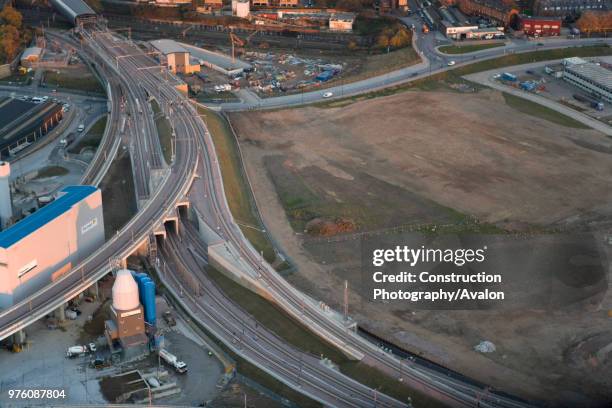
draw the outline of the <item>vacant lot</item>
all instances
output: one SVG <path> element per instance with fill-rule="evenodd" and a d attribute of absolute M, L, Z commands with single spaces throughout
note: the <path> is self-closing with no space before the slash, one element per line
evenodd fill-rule
<path fill-rule="evenodd" d="M 290 279 L 299 287 L 340 310 L 343 295 L 337 290 L 345 279 L 359 284 L 359 240 L 345 239 L 328 243 L 327 235 L 393 228 L 495 233 L 507 231 L 535 232 L 590 227 L 609 220 L 612 164 L 611 140 L 592 130 L 567 127 L 555 117 L 518 109 L 498 92 L 487 90 L 471 94 L 447 92 L 408 92 L 334 108 L 311 107 L 278 111 L 232 114 L 231 118 L 245 152 L 245 161 L 266 226 L 299 269 Z M 363 326 L 415 352 L 501 388 L 525 396 L 546 399 L 554 392 L 567 402 L 594 404 L 608 399 L 612 369 L 609 364 L 589 357 L 612 337 L 606 310 L 612 309 L 612 300 L 599 298 L 567 310 L 551 313 L 534 310 L 514 312 L 419 312 L 404 310 L 383 314 L 352 292 L 350 298 L 350 311 Z M 485 339 L 496 343 L 498 352 L 485 356 L 472 351 L 474 345 Z"/>
<path fill-rule="evenodd" d="M 243 143 L 267 151 L 262 163 L 271 176 L 296 230 L 302 230 L 303 224 L 316 216 L 345 216 L 357 222 L 358 227 L 369 228 L 394 226 L 400 223 L 444 223 L 464 219 L 463 213 L 502 227 L 519 223 L 541 225 L 560 223 L 579 212 L 597 208 L 605 214 L 610 212 L 604 207 L 610 197 L 611 182 L 606 175 L 612 170 L 612 158 L 595 146 L 607 147 L 612 143 L 594 131 L 568 128 L 538 117 L 522 113 L 507 105 L 500 92 L 484 91 L 474 95 L 423 92 L 402 94 L 332 109 L 309 108 L 260 113 L 243 113 L 232 117 Z M 591 144 L 593 149 L 578 147 Z"/>
<path fill-rule="evenodd" d="M 50 88 L 63 88 L 77 90 L 89 93 L 104 93 L 104 89 L 98 80 L 97 77 L 84 66 L 76 66 L 74 67 L 64 68 L 55 70 L 45 71 L 43 80 L 45 85 Z"/>

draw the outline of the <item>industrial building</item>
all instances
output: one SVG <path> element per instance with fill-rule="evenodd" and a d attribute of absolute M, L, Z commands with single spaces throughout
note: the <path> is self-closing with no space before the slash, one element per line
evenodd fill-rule
<path fill-rule="evenodd" d="M 505 34 L 503 26 L 484 27 L 477 24 L 470 23 L 469 19 L 464 15 L 455 7 L 441 7 L 438 11 L 442 18 L 441 23 L 441 29 L 447 38 L 454 40 L 486 40 L 504 38 Z"/>
<path fill-rule="evenodd" d="M 550 17 L 534 17 L 522 15 L 519 18 L 519 29 L 524 32 L 525 35 L 534 37 L 547 36 L 559 36 L 561 32 L 561 24 L 562 22 L 560 18 Z"/>
<path fill-rule="evenodd" d="M 231 7 L 232 5 L 232 14 L 240 18 L 246 18 L 249 16 L 250 12 L 250 0 L 232 0 Z"/>
<path fill-rule="evenodd" d="M 250 64 L 237 59 L 233 59 L 225 55 L 183 43 L 177 43 L 189 52 L 202 65 L 231 77 L 241 74 L 243 72 L 252 68 Z"/>
<path fill-rule="evenodd" d="M 342 12 L 344 13 L 332 13 L 329 19 L 329 27 L 330 31 L 343 31 L 347 32 L 352 31 L 354 22 L 356 17 L 355 13 Z"/>
<path fill-rule="evenodd" d="M 612 71 L 597 64 L 587 61 L 583 59 L 574 57 L 575 58 L 567 58 L 563 60 L 563 74 L 562 78 L 566 81 L 584 90 L 595 97 L 602 99 L 608 102 L 612 102 Z"/>
<path fill-rule="evenodd" d="M 220 11 L 223 7 L 223 0 L 197 0 L 192 2 L 195 6 L 196 12 L 203 14 L 211 14 L 217 11 Z"/>
<path fill-rule="evenodd" d="M 38 62 L 42 55 L 42 48 L 38 47 L 29 47 L 24 50 L 20 58 L 20 64 L 25 67 L 30 67 L 34 64 Z"/>
<path fill-rule="evenodd" d="M 156 40 L 150 42 L 153 48 L 161 53 L 160 60 L 162 64 L 166 64 L 171 72 L 176 73 L 189 74 L 200 71 L 200 66 L 197 64 L 192 64 L 189 51 L 175 41 L 166 39 L 162 39 Z"/>
<path fill-rule="evenodd" d="M 104 244 L 105 240 L 101 193 L 98 188 L 91 186 L 71 186 L 65 188 L 56 196 L 55 200 L 23 219 L 0 232 L 0 308 L 6 308 L 22 300 L 55 281 Z M 3 195 L 0 200 L 5 200 L 3 207 L 10 198 Z"/>
<path fill-rule="evenodd" d="M 191 0 L 155 0 L 155 5 L 161 7 L 177 7 L 181 5 L 192 4 Z"/>
<path fill-rule="evenodd" d="M 481 28 L 476 25 L 454 25 L 445 20 L 442 20 L 442 27 L 447 38 L 454 40 L 482 40 L 499 39 L 505 37 L 504 27 L 489 27 Z"/>
<path fill-rule="evenodd" d="M 300 0 L 252 0 L 252 6 L 254 7 L 287 8 L 295 8 L 300 7 Z"/>
<path fill-rule="evenodd" d="M 9 227 L 12 221 L 13 216 L 10 183 L 10 164 L 7 162 L 0 162 L 0 230 L 4 229 Z"/>
<path fill-rule="evenodd" d="M 126 269 L 118 270 L 112 289 L 112 302 L 111 311 L 112 315 L 110 320 L 105 321 L 105 335 L 111 351 L 118 349 L 126 349 L 134 346 L 146 344 L 148 340 L 145 333 L 144 309 L 139 300 L 139 288 L 130 271 Z"/>
<path fill-rule="evenodd" d="M 12 156 L 44 136 L 59 123 L 62 118 L 62 107 L 59 103 L 46 102 L 38 104 L 11 98 L 0 99 L 0 158 L 7 158 Z"/>
<path fill-rule="evenodd" d="M 125 269 L 117 271 L 112 289 L 111 319 L 105 321 L 105 336 L 112 355 L 118 355 L 122 358 L 128 360 L 148 352 L 149 337 L 155 337 L 156 318 L 155 283 L 146 273 L 138 273 Z"/>
<path fill-rule="evenodd" d="M 89 23 L 95 22 L 96 18 L 96 14 L 94 10 L 82 0 L 49 0 L 52 6 L 71 23 L 76 26 Z"/>

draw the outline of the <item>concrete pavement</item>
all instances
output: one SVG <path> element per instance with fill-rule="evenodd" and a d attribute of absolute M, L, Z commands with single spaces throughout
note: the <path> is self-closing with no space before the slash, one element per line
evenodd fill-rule
<path fill-rule="evenodd" d="M 531 92 L 524 91 L 515 87 L 507 86 L 494 79 L 493 76 L 500 73 L 500 69 L 496 69 L 477 73 L 465 76 L 466 79 L 486 86 L 500 91 L 505 92 L 536 103 L 554 110 L 578 121 L 609 136 L 612 136 L 612 128 L 604 123 L 574 109 L 545 97 Z M 562 60 L 553 60 L 545 63 L 543 62 L 525 64 L 512 67 L 513 70 L 525 70 L 540 67 L 548 63 L 560 63 Z"/>

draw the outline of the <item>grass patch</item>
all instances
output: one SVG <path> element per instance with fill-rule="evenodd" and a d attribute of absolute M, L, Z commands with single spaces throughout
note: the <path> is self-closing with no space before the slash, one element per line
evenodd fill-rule
<path fill-rule="evenodd" d="M 423 78 L 414 80 L 407 83 L 360 95 L 327 102 L 321 102 L 314 105 L 322 108 L 335 107 L 331 104 L 344 103 L 344 106 L 363 100 L 392 95 L 409 90 L 445 90 L 452 89 L 450 85 L 457 84 L 475 85 L 461 77 L 478 72 L 535 62 L 559 59 L 575 56 L 580 57 L 587 57 L 612 55 L 612 47 L 605 45 L 596 46 L 574 47 L 550 50 L 544 50 L 525 53 L 508 55 L 498 58 L 481 61 L 468 65 L 459 67 Z"/>
<path fill-rule="evenodd" d="M 16 73 L 1 79 L 0 80 L 0 84 L 16 85 L 23 86 L 31 84 L 33 76 L 33 72 L 29 73 L 23 74 Z"/>
<path fill-rule="evenodd" d="M 440 52 L 448 54 L 462 54 L 494 48 L 504 46 L 504 42 L 495 42 L 497 43 L 477 44 L 473 44 L 451 45 L 445 45 L 438 48 Z"/>
<path fill-rule="evenodd" d="M 221 169 L 225 193 L 232 214 L 239 225 L 244 235 L 269 263 L 274 263 L 276 259 L 274 248 L 267 236 L 262 230 L 263 228 L 257 215 L 253 197 L 246 180 L 239 153 L 237 142 L 227 121 L 221 116 L 210 110 L 198 107 L 198 111 L 204 120 L 213 140 Z"/>
<path fill-rule="evenodd" d="M 80 139 L 78 143 L 68 149 L 70 153 L 78 154 L 84 149 L 88 148 L 95 151 L 99 145 L 101 141 L 105 131 L 107 122 L 107 115 L 105 115 L 97 120 L 84 137 Z"/>
<path fill-rule="evenodd" d="M 206 270 L 209 277 L 227 296 L 246 310 L 262 325 L 270 329 L 277 335 L 288 343 L 302 350 L 318 356 L 326 357 L 337 363 L 341 363 L 350 360 L 343 353 L 317 336 L 272 304 L 257 294 L 243 287 L 213 268 L 209 266 Z"/>
<path fill-rule="evenodd" d="M 199 102 L 205 103 L 206 102 L 221 103 L 236 102 L 240 100 L 233 92 L 229 91 L 222 92 L 201 92 L 195 95 L 195 99 Z"/>
<path fill-rule="evenodd" d="M 61 176 L 68 174 L 69 172 L 66 168 L 59 166 L 47 166 L 38 171 L 37 175 L 36 175 L 35 179 L 41 179 L 50 177 Z"/>
<path fill-rule="evenodd" d="M 411 402 L 414 407 L 421 408 L 443 408 L 448 406 L 429 397 L 422 393 L 413 391 L 409 388 L 399 381 L 399 365 L 397 378 L 392 378 L 379 370 L 361 362 L 350 361 L 344 363 L 340 366 L 341 372 L 363 384 L 366 384 L 382 393 L 386 394 L 404 402 Z"/>
<path fill-rule="evenodd" d="M 73 73 L 66 71 L 56 70 L 54 71 L 45 71 L 44 76 L 44 81 L 46 86 L 78 90 L 86 92 L 104 94 L 104 89 L 94 74 L 90 73 Z"/>
<path fill-rule="evenodd" d="M 154 114 L 155 122 L 161 146 L 165 161 L 169 166 L 172 162 L 172 136 L 173 130 L 168 120 L 162 112 L 158 103 L 156 100 L 151 100 L 151 106 Z"/>
<path fill-rule="evenodd" d="M 590 129 L 590 127 L 572 118 L 554 110 L 539 104 L 514 95 L 503 92 L 504 99 L 507 105 L 523 113 L 536 117 L 541 118 L 559 125 L 579 129 Z"/>
<path fill-rule="evenodd" d="M 135 189 L 132 174 L 132 168 L 129 153 L 116 157 L 100 185 L 103 202 L 103 211 L 106 239 L 110 238 L 126 224 L 137 212 L 137 205 L 135 193 Z"/>

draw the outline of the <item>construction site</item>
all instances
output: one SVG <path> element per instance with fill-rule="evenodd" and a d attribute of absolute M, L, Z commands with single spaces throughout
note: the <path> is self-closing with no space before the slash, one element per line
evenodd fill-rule
<path fill-rule="evenodd" d="M 599 132 L 541 116 L 538 109 L 518 110 L 505 94 L 489 89 L 474 93 L 406 91 L 391 96 L 353 101 L 330 102 L 320 107 L 230 114 L 230 120 L 237 133 L 257 202 L 267 203 L 260 209 L 265 224 L 297 269 L 287 278 L 298 287 L 337 310 L 344 309 L 341 288 L 346 280 L 357 282 L 360 273 L 359 246 L 362 235 L 414 231 L 445 234 L 518 234 L 526 250 L 549 233 L 580 231 L 590 228 L 605 230 L 610 216 L 608 174 L 612 167 L 609 157 L 610 140 Z M 364 300 L 357 288 L 349 289 L 348 308 L 364 330 L 440 364 L 525 397 L 558 402 L 599 406 L 609 395 L 611 373 L 605 345 L 612 341 L 612 333 L 607 329 L 612 299 L 601 294 L 558 310 L 484 311 L 418 311 L 401 304 L 389 311 Z M 473 349 L 484 341 L 494 345 L 484 353 Z M 514 247 L 515 261 L 520 263 L 520 250 Z M 604 245 L 602 251 L 610 254 L 610 246 Z M 603 236 L 597 235 L 598 242 L 607 242 Z"/>

